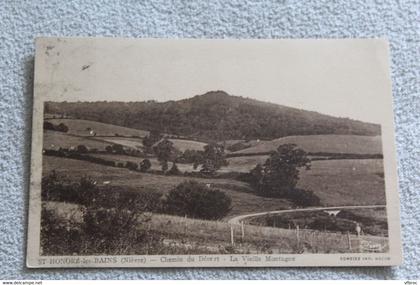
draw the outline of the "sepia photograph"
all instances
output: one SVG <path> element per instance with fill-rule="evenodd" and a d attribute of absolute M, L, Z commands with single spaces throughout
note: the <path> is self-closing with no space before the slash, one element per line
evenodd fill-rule
<path fill-rule="evenodd" d="M 177 40 L 86 38 L 38 38 L 36 44 L 31 180 L 27 263 L 29 267 L 138 267 L 371 266 L 396 265 L 401 262 L 399 211 L 391 88 L 389 79 L 387 42 L 383 40 Z"/>

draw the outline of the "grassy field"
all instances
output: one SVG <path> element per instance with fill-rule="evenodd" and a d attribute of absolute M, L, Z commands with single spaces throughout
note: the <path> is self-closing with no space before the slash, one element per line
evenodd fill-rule
<path fill-rule="evenodd" d="M 133 149 L 143 149 L 142 139 L 136 138 L 132 138 L 116 137 L 112 136 L 108 137 L 88 136 L 81 136 L 75 135 L 70 132 L 66 133 L 48 130 L 44 130 L 43 143 L 44 149 L 57 149 L 60 147 L 65 148 L 76 147 L 79 145 L 84 145 L 89 148 L 95 148 L 99 150 L 105 150 L 105 147 L 113 144 L 117 144 Z"/>
<path fill-rule="evenodd" d="M 183 152 L 187 149 L 194 150 L 204 150 L 204 146 L 208 144 L 205 143 L 191 140 L 177 139 L 169 139 L 174 145 L 174 147 Z"/>
<path fill-rule="evenodd" d="M 107 142 L 111 144 L 118 144 L 129 148 L 136 149 L 142 149 L 143 147 L 142 139 L 136 138 L 131 138 L 119 137 L 111 136 L 109 137 L 95 137 L 99 140 L 101 140 Z"/>
<path fill-rule="evenodd" d="M 362 160 L 352 159 L 346 160 L 336 160 L 314 161 L 313 160 L 311 170 L 301 169 L 301 178 L 298 183 L 298 187 L 314 191 L 315 194 L 320 197 L 322 205 L 329 205 L 333 206 L 340 205 L 362 205 L 385 204 L 385 187 L 383 175 L 383 163 L 381 159 L 364 159 Z"/>
<path fill-rule="evenodd" d="M 44 156 L 44 171 L 48 172 L 54 169 L 75 177 L 88 175 L 98 180 L 99 185 L 105 181 L 111 181 L 111 185 L 132 189 L 145 189 L 163 192 L 167 192 L 178 184 L 187 179 L 193 179 L 205 183 L 210 183 L 228 193 L 233 198 L 233 208 L 229 216 L 255 212 L 284 209 L 290 207 L 290 204 L 281 199 L 266 198 L 258 196 L 252 193 L 252 189 L 246 183 L 230 179 L 215 179 L 193 178 L 178 176 L 169 176 L 135 172 L 122 168 L 109 167 L 88 162 L 62 158 Z M 385 204 L 384 180 L 379 173 L 383 173 L 382 160 L 332 160 L 312 162 L 311 170 L 301 170 L 301 178 L 297 187 L 314 191 L 320 198 L 323 205 L 362 205 Z M 155 169 L 160 169 L 157 161 L 152 160 Z M 126 161 L 127 156 L 122 156 L 121 161 Z M 108 158 L 112 155 L 104 155 Z"/>
<path fill-rule="evenodd" d="M 148 135 L 148 131 L 132 129 L 114 125 L 102 123 L 94 121 L 74 119 L 49 119 L 48 121 L 52 123 L 57 125 L 63 123 L 69 127 L 68 133 L 81 136 L 88 136 L 89 134 L 88 128 L 92 129 L 96 134 L 98 136 L 113 136 L 117 134 L 124 136 L 136 136 L 143 137 Z"/>
<path fill-rule="evenodd" d="M 223 172 L 229 172 L 233 171 L 236 172 L 248 172 L 255 167 L 258 163 L 263 164 L 264 164 L 267 159 L 270 156 L 266 155 L 260 155 L 256 156 L 245 156 L 228 158 L 227 161 L 229 162 L 228 166 L 223 167 L 218 171 Z"/>
<path fill-rule="evenodd" d="M 182 182 L 190 179 L 198 181 L 202 183 L 211 184 L 211 187 L 217 188 L 228 194 L 232 200 L 232 210 L 229 212 L 228 217 L 255 212 L 286 209 L 292 207 L 291 203 L 283 199 L 262 197 L 255 195 L 247 183 L 229 179 L 213 179 L 197 178 L 178 176 L 170 176 L 136 172 L 123 168 L 110 167 L 89 162 L 57 157 L 44 156 L 43 165 L 44 175 L 54 170 L 58 172 L 69 176 L 70 178 L 77 179 L 85 175 L 89 176 L 97 181 L 98 186 L 106 185 L 112 187 L 117 187 L 129 191 L 156 191 L 162 193 L 166 193 Z"/>
<path fill-rule="evenodd" d="M 59 147 L 65 148 L 76 147 L 79 145 L 84 145 L 89 148 L 96 148 L 99 150 L 105 150 L 106 146 L 110 145 L 110 143 L 95 139 L 91 138 L 87 138 L 75 136 L 60 132 L 54 131 L 44 130 L 43 143 L 43 149 L 59 149 Z"/>
<path fill-rule="evenodd" d="M 263 153 L 276 150 L 279 145 L 283 144 L 292 143 L 308 152 L 316 153 L 316 152 L 339 153 L 366 154 L 382 154 L 381 136 L 368 136 L 346 135 L 310 135 L 308 136 L 291 136 L 277 139 L 270 141 L 262 141 L 252 147 L 235 152 L 236 153 Z"/>
<path fill-rule="evenodd" d="M 231 151 L 227 150 L 234 145 L 239 144 L 241 144 L 247 147 L 251 147 L 255 146 L 260 143 L 260 140 L 241 140 L 237 139 L 239 140 L 231 140 L 219 141 L 218 143 L 224 146 L 225 147 L 225 151 L 229 153 Z"/>
<path fill-rule="evenodd" d="M 380 204 L 385 204 L 385 187 L 383 175 L 384 172 L 382 159 L 346 159 L 344 160 L 332 160 L 312 161 L 310 171 L 303 168 L 300 171 L 300 180 L 297 187 L 313 191 L 321 199 L 321 203 L 325 205 L 357 205 Z M 258 163 L 264 163 L 268 156 L 252 156 L 248 157 L 236 157 L 228 159 L 229 163 L 228 167 L 224 167 L 219 171 L 224 172 L 234 171 L 247 172 L 253 168 Z"/>

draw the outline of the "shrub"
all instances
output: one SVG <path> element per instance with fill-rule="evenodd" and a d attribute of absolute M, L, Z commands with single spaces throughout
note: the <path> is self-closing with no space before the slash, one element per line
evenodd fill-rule
<path fill-rule="evenodd" d="M 131 247 L 135 246 L 136 243 L 140 243 L 144 241 L 146 237 L 146 231 L 140 229 L 141 224 L 149 221 L 149 217 L 144 216 L 140 213 L 126 209 L 107 208 L 97 207 L 88 207 L 85 212 L 84 219 L 81 229 L 84 235 L 90 238 L 96 252 L 118 254 L 116 253 L 123 254 Z"/>
<path fill-rule="evenodd" d="M 68 132 L 69 128 L 63 123 L 61 123 L 58 125 L 54 125 L 53 123 L 46 121 L 44 121 L 43 125 L 43 129 L 48 130 L 50 130 L 62 132 Z"/>
<path fill-rule="evenodd" d="M 113 144 L 112 146 L 113 152 L 117 153 L 118 154 L 126 154 L 124 149 L 122 145 L 117 144 Z"/>
<path fill-rule="evenodd" d="M 109 153 L 123 154 L 127 154 L 126 153 L 122 145 L 116 144 L 112 144 L 114 145 L 109 145 L 105 147 L 105 151 Z"/>
<path fill-rule="evenodd" d="M 134 171 L 138 169 L 138 164 L 134 162 L 130 161 L 127 161 L 126 164 L 126 168 L 128 168 L 130 170 Z"/>
<path fill-rule="evenodd" d="M 97 192 L 96 187 L 96 182 L 88 177 L 81 177 L 78 182 L 72 182 L 66 177 L 58 174 L 53 170 L 51 174 L 42 178 L 41 187 L 41 195 L 43 201 L 60 201 L 72 203 L 76 203 L 82 205 L 90 205 L 95 197 Z"/>
<path fill-rule="evenodd" d="M 60 123 L 59 125 L 55 127 L 56 132 L 57 131 L 64 132 L 68 132 L 68 128 L 69 129 L 64 123 Z"/>
<path fill-rule="evenodd" d="M 78 145 L 77 148 L 77 152 L 82 153 L 87 153 L 89 151 L 87 147 L 84 145 Z"/>
<path fill-rule="evenodd" d="M 161 194 L 155 192 L 143 191 L 126 191 L 117 187 L 107 187 L 107 189 L 98 189 L 95 181 L 87 177 L 81 177 L 79 181 L 75 182 L 70 181 L 66 176 L 59 175 L 54 171 L 47 176 L 43 177 L 42 182 L 42 201 L 56 201 L 74 203 L 88 207 L 92 206 L 109 208 L 114 207 L 121 209 L 128 209 L 132 210 L 153 212 L 161 209 Z"/>
<path fill-rule="evenodd" d="M 320 202 L 320 198 L 316 195 L 310 190 L 301 189 L 297 188 L 293 188 L 295 189 L 291 189 L 285 194 L 285 198 L 287 198 L 294 202 L 296 205 L 305 207 L 312 206 L 317 206 L 321 204 Z"/>
<path fill-rule="evenodd" d="M 186 149 L 181 155 L 176 158 L 176 162 L 181 163 L 191 163 L 195 165 L 196 165 L 197 168 L 199 164 L 203 159 L 203 151 Z"/>
<path fill-rule="evenodd" d="M 52 125 L 52 123 L 48 121 L 44 121 L 43 125 L 43 129 L 46 130 L 55 130 L 55 127 L 53 123 Z"/>
<path fill-rule="evenodd" d="M 187 215 L 188 217 L 215 220 L 223 217 L 231 210 L 231 198 L 222 191 L 215 189 L 210 189 L 203 184 L 192 180 L 186 181 L 180 184 L 175 188 L 170 191 L 166 198 L 165 209 L 168 213 L 182 216 Z"/>
<path fill-rule="evenodd" d="M 40 242 L 41 250 L 43 255 L 61 255 L 79 253 L 82 248 L 81 227 L 72 219 L 68 219 L 66 220 L 58 216 L 54 210 L 46 208 L 43 203 L 41 213 L 41 223 Z"/>
<path fill-rule="evenodd" d="M 121 209 L 114 207 L 107 208 L 103 207 L 99 207 L 95 205 L 83 208 L 77 211 L 82 212 L 82 220 L 76 221 L 73 215 L 59 217 L 56 210 L 48 209 L 48 211 L 43 204 L 41 219 L 41 246 L 42 254 L 46 255 L 99 254 L 117 255 L 140 254 L 147 254 L 150 250 L 154 250 L 159 246 L 160 238 L 147 230 L 146 225 L 150 220 L 150 215 L 136 210 L 133 211 L 125 208 Z"/>
<path fill-rule="evenodd" d="M 110 208 L 114 207 L 118 209 L 127 209 L 132 211 L 143 212 L 145 211 L 150 212 L 158 212 L 161 208 L 161 200 L 162 194 L 155 192 L 138 190 L 140 191 L 125 191 L 119 187 L 107 187 L 106 191 L 98 191 L 97 195 L 96 195 L 94 204 L 98 207 Z"/>
<path fill-rule="evenodd" d="M 152 165 L 149 159 L 144 159 L 140 164 L 140 171 L 142 172 L 146 172 L 150 169 Z"/>

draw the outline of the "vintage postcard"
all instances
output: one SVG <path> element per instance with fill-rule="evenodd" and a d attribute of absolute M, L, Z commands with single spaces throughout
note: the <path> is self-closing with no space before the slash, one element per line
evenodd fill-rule
<path fill-rule="evenodd" d="M 192 40 L 92 38 L 37 38 L 36 43 L 34 98 L 27 267 L 255 267 L 308 266 L 390 266 L 402 263 L 400 234 L 398 188 L 388 44 L 381 39 L 305 40 Z"/>

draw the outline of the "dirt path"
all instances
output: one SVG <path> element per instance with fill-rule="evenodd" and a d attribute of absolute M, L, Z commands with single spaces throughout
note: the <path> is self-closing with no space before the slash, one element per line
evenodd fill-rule
<path fill-rule="evenodd" d="M 362 206 L 346 206 L 324 207 L 305 208 L 297 209 L 293 209 L 283 210 L 271 211 L 255 213 L 242 215 L 237 216 L 229 219 L 227 222 L 233 224 L 238 224 L 244 219 L 254 217 L 267 215 L 272 214 L 292 213 L 299 212 L 313 211 L 332 210 L 336 210 L 357 209 L 365 209 L 382 208 L 386 208 L 386 205 L 364 205 Z"/>

